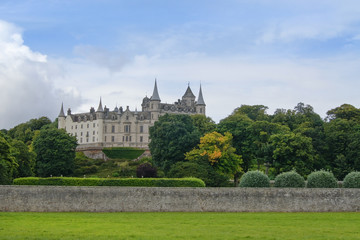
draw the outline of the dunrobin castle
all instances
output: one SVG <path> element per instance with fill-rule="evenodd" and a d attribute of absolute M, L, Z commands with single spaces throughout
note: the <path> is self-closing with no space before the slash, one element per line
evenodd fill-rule
<path fill-rule="evenodd" d="M 197 100 L 189 85 L 184 95 L 176 102 L 172 104 L 162 103 L 158 91 L 156 79 L 152 96 L 148 99 L 147 95 L 143 100 L 141 106 L 143 111 L 131 111 L 127 105 L 126 109 L 116 107 L 112 111 L 105 107 L 103 109 L 101 98 L 97 110 L 91 107 L 89 112 L 73 114 L 69 108 L 66 116 L 64 113 L 63 104 L 58 118 L 58 127 L 66 130 L 67 132 L 76 137 L 79 145 L 78 148 L 109 147 L 130 147 L 147 148 L 149 143 L 149 127 L 153 126 L 159 117 L 167 113 L 172 114 L 201 114 L 205 115 L 206 109 L 206 105 L 203 98 L 201 86 Z"/>

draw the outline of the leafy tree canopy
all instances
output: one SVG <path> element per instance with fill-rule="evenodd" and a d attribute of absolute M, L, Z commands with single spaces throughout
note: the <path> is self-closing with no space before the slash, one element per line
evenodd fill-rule
<path fill-rule="evenodd" d="M 68 135 L 65 130 L 61 129 L 50 128 L 41 130 L 35 138 L 33 142 L 33 147 L 36 154 L 36 171 L 39 176 L 43 177 L 47 177 L 51 175 L 56 176 L 64 175 L 65 176 L 69 175 L 73 172 L 74 168 L 75 150 L 77 143 L 76 137 Z"/>
<path fill-rule="evenodd" d="M 200 134 L 198 130 L 194 125 L 193 121 L 191 117 L 187 115 L 171 115 L 167 114 L 160 117 L 158 121 L 155 122 L 154 126 L 150 128 L 150 137 L 151 141 L 149 146 L 154 164 L 162 169 L 166 172 L 169 171 L 170 167 L 177 162 L 184 161 L 185 157 L 185 153 L 191 150 L 199 142 Z"/>

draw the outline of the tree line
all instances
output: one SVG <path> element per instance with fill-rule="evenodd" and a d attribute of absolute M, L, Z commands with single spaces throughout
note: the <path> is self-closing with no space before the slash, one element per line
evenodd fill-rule
<path fill-rule="evenodd" d="M 341 180 L 350 172 L 360 170 L 360 110 L 349 104 L 344 104 L 328 111 L 325 119 L 321 118 L 319 114 L 315 113 L 312 106 L 299 103 L 292 109 L 277 109 L 272 115 L 267 113 L 267 107 L 263 105 L 243 105 L 236 109 L 227 117 L 216 124 L 208 117 L 196 115 L 190 117 L 185 115 L 166 115 L 160 118 L 150 130 L 151 142 L 149 146 L 152 153 L 154 164 L 164 171 L 168 177 L 196 176 L 201 178 L 210 186 L 219 186 L 226 185 L 228 179 L 233 177 L 236 183 L 239 176 L 250 170 L 263 170 L 272 180 L 280 173 L 294 170 L 306 178 L 312 171 L 324 169 L 332 171 L 337 179 Z"/>
<path fill-rule="evenodd" d="M 241 175 L 250 170 L 260 170 L 264 172 L 272 179 L 280 173 L 294 170 L 306 178 L 312 171 L 323 169 L 332 171 L 337 179 L 341 180 L 350 172 L 360 170 L 360 109 L 348 104 L 344 104 L 328 111 L 327 116 L 323 119 L 316 113 L 310 105 L 299 103 L 292 109 L 278 109 L 272 114 L 267 113 L 267 107 L 263 105 L 243 105 L 236 109 L 227 117 L 216 124 L 211 118 L 200 115 L 163 115 L 150 129 L 150 142 L 149 146 L 152 156 L 151 164 L 158 169 L 162 176 L 171 177 L 198 177 L 204 180 L 207 186 L 227 186 L 231 178 L 236 182 Z M 74 163 L 76 143 L 76 138 L 57 128 L 57 121 L 51 122 L 47 117 L 41 117 L 18 125 L 9 130 L 1 129 L 0 134 L 0 184 L 10 184 L 13 178 L 30 176 L 71 175 L 74 171 Z"/>

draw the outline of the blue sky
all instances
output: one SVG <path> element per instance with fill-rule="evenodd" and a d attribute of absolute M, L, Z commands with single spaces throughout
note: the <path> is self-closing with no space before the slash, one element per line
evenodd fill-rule
<path fill-rule="evenodd" d="M 1 0 L 0 5 L 0 101 L 2 102 L 0 128 L 8 128 L 27 120 L 45 115 L 53 119 L 57 116 L 62 102 L 74 112 L 88 111 L 92 105 L 96 107 L 101 95 L 104 104 L 111 108 L 130 105 L 130 109 L 141 108 L 141 98 L 152 93 L 154 78 L 158 79 L 159 94 L 163 102 L 174 102 L 183 95 L 189 82 L 196 96 L 201 82 L 208 115 L 216 121 L 221 120 L 242 104 L 262 104 L 268 106 L 270 115 L 277 108 L 291 109 L 299 102 L 310 104 L 321 116 L 326 117 L 326 111 L 346 103 L 359 107 L 360 97 L 358 93 L 360 70 L 360 2 L 354 0 L 332 1 L 239 0 L 219 1 L 123 1 L 107 0 L 49 1 L 25 0 L 11 1 Z"/>

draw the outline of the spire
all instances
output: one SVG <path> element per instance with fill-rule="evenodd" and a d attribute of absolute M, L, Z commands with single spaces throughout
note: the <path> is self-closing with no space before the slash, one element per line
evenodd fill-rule
<path fill-rule="evenodd" d="M 197 105 L 206 105 L 203 99 L 202 88 L 201 87 L 201 83 L 200 86 L 199 94 L 198 98 Z"/>
<path fill-rule="evenodd" d="M 155 78 L 155 84 L 152 96 L 150 99 L 153 100 L 157 101 L 161 101 L 159 96 L 157 86 L 157 82 Z"/>
<path fill-rule="evenodd" d="M 184 99 L 184 97 L 188 97 L 195 98 L 195 96 L 192 91 L 190 87 L 190 85 L 188 85 L 188 87 L 183 97 Z"/>
<path fill-rule="evenodd" d="M 59 117 L 65 117 L 64 111 L 63 108 L 63 103 L 62 103 L 60 112 L 58 116 Z"/>
<path fill-rule="evenodd" d="M 101 96 L 100 99 L 99 105 L 97 111 L 98 112 L 103 112 L 102 101 L 101 100 Z"/>

